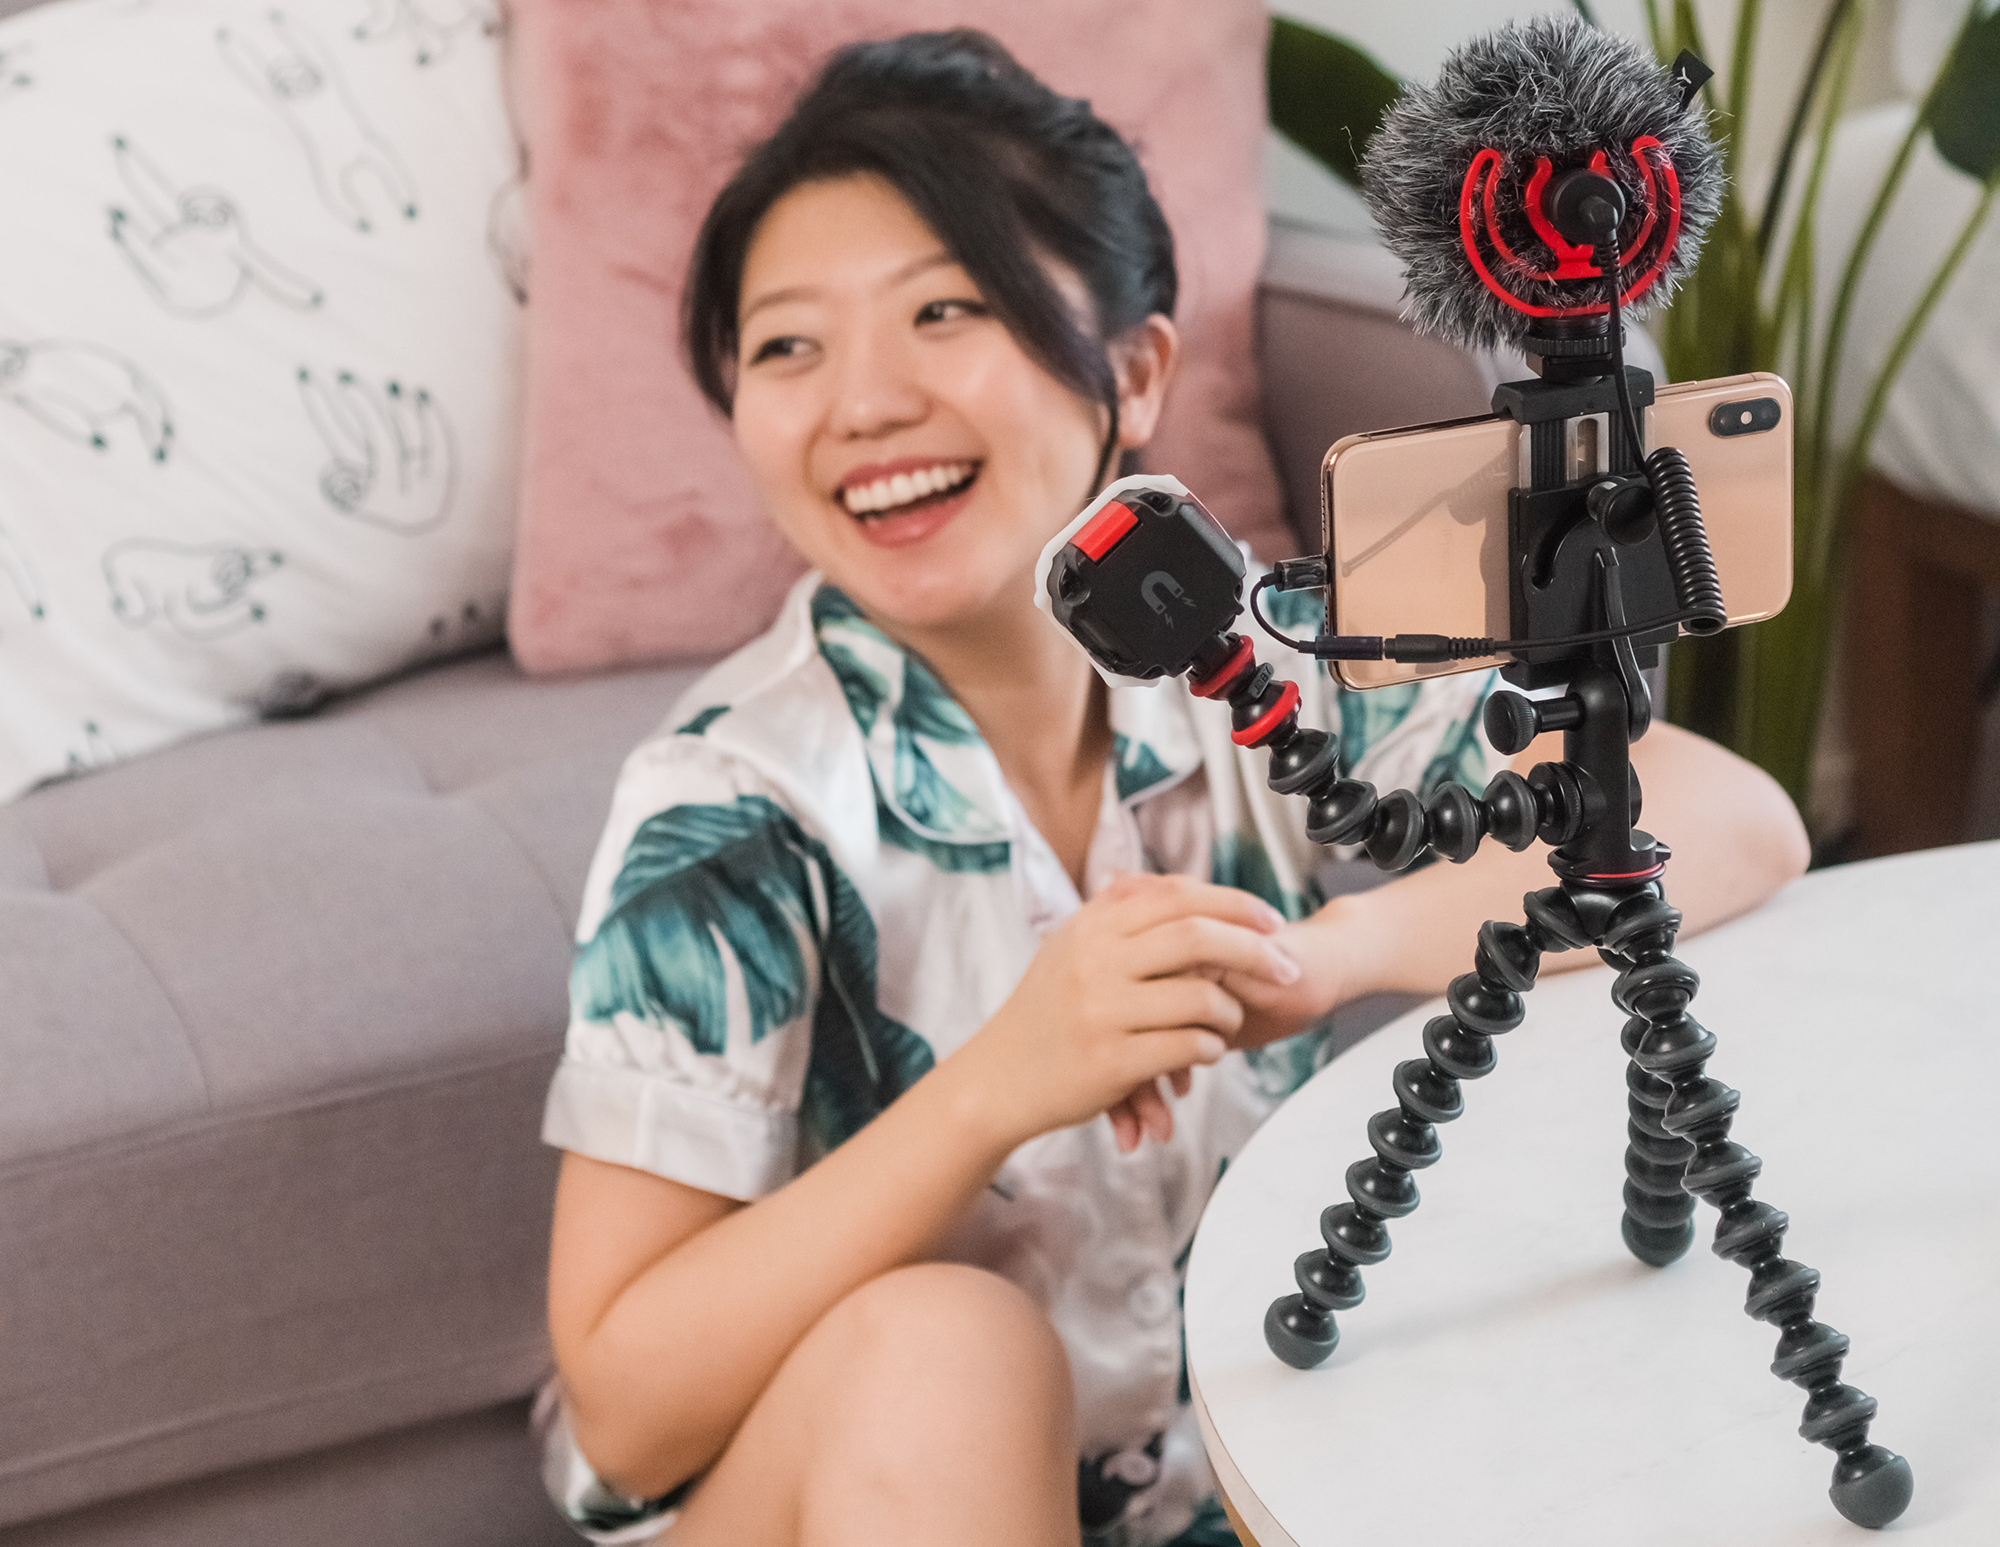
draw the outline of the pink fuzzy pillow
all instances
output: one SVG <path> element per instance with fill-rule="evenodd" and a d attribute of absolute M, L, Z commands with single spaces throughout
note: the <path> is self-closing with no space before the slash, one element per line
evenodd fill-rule
<path fill-rule="evenodd" d="M 529 207 L 534 230 L 521 509 L 510 618 L 513 651 L 528 671 L 564 671 L 653 658 L 715 654 L 760 632 L 802 564 L 756 508 L 727 424 L 702 400 L 680 357 L 677 329 L 682 280 L 695 234 L 711 200 L 750 147 L 770 133 L 829 51 L 849 41 L 966 24 L 990 31 L 1057 90 L 1085 97 L 1136 146 L 1176 236 L 1185 358 L 1147 465 L 1178 474 L 1243 538 L 1267 552 L 1287 546 L 1279 487 L 1260 427 L 1251 316 L 1264 232 L 1260 168 L 1266 16 L 1260 0 L 553 0 L 518 0 L 516 66 L 530 152 Z"/>

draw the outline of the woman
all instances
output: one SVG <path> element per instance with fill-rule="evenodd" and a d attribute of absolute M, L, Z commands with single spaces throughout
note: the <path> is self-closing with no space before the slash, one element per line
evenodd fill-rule
<path fill-rule="evenodd" d="M 586 893 L 567 1053 L 551 1091 L 545 1136 L 564 1149 L 549 1289 L 561 1384 L 543 1404 L 551 1486 L 575 1523 L 600 1539 L 712 1543 L 1231 1542 L 1179 1388 L 1178 1274 L 1200 1208 L 1229 1154 L 1316 1062 L 1332 1007 L 1374 990 L 1438 991 L 1466 963 L 1477 926 L 1549 879 L 1541 857 L 1496 851 L 1315 908 L 1299 809 L 1264 788 L 1261 758 L 1230 745 L 1224 711 L 1175 686 L 1109 692 L 1031 601 L 1039 549 L 1150 436 L 1177 356 L 1171 239 L 1130 150 L 1081 103 L 1054 97 L 985 36 L 960 31 L 846 49 L 719 197 L 695 250 L 686 323 L 695 375 L 732 424 L 761 500 L 813 566 L 771 631 L 714 670 L 627 763 Z M 1776 786 L 1708 743 L 1661 726 L 1635 752 L 1653 822 L 1676 841 L 1675 898 L 1695 928 L 1751 907 L 1804 867 L 1803 834 Z M 1308 683 L 1308 716 L 1337 717 L 1350 763 L 1385 786 L 1484 781 L 1499 764 L 1476 730 L 1487 679 L 1474 674 L 1364 697 Z"/>

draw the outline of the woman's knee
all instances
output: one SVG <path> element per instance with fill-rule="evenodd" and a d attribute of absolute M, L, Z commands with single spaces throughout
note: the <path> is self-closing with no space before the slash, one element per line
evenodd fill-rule
<path fill-rule="evenodd" d="M 1067 1354 L 1043 1311 L 1019 1288 L 982 1270 L 947 1263 L 895 1269 L 864 1284 L 826 1312 L 788 1357 L 709 1476 L 691 1498 L 681 1528 L 690 1542 L 841 1539 L 827 1521 L 918 1519 L 969 1511 L 990 1526 L 1015 1520 L 1014 1542 L 1074 1541 L 1075 1480 L 1074 1402 Z M 955 1527 L 935 1539 L 985 1540 Z"/>
<path fill-rule="evenodd" d="M 1066 1351 L 1042 1309 L 1014 1284 L 982 1269 L 959 1264 L 925 1263 L 892 1270 L 859 1287 L 826 1314 L 812 1336 L 832 1344 L 850 1367 L 868 1371 L 889 1387 L 910 1396 L 913 1386 L 941 1382 L 963 1388 L 982 1388 L 1046 1409 L 1067 1422 L 1074 1402 Z"/>

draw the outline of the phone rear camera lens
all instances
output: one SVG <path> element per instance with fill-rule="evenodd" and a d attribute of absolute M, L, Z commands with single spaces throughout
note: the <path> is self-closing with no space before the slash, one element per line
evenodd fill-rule
<path fill-rule="evenodd" d="M 1712 434 L 1725 437 L 1759 433 L 1776 428 L 1782 417 L 1781 407 L 1777 399 L 1769 397 L 1718 404 L 1711 412 L 1708 423 Z"/>

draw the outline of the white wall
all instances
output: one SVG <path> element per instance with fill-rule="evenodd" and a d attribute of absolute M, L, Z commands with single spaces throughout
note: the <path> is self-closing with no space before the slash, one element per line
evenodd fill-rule
<path fill-rule="evenodd" d="M 1510 4 L 1507 0 L 1417 0 L 1413 3 L 1384 4 L 1379 0 L 1282 0 L 1271 9 L 1340 35 L 1365 48 L 1389 70 L 1407 78 L 1428 79 L 1453 47 L 1509 20 L 1574 9 L 1562 0 Z M 1753 193 L 1761 192 L 1830 0 L 1764 0 L 1745 141 L 1745 179 Z M 1267 204 L 1274 214 L 1309 224 L 1351 230 L 1367 226 L 1367 211 L 1359 196 L 1294 148 L 1273 135 L 1266 163 Z M 1897 79 L 1895 37 L 1898 10 L 1958 9 L 1959 0 L 1874 0 L 1868 34 L 1863 43 L 1850 103 L 1858 107 L 1908 94 Z M 1740 0 L 1697 0 L 1711 67 L 1726 74 Z M 1643 39 L 1647 36 L 1641 0 L 1594 0 L 1593 10 L 1602 26 Z M 1658 0 L 1664 14 L 1671 0 Z"/>

